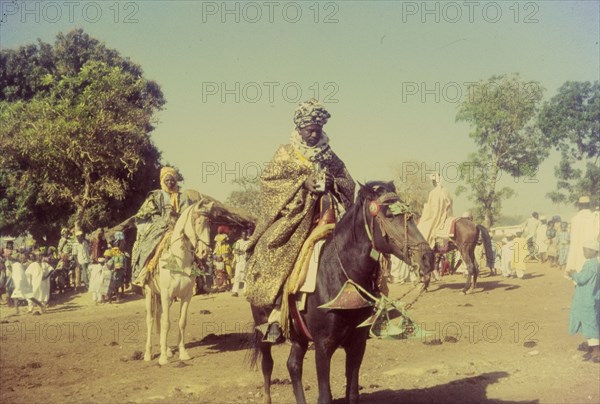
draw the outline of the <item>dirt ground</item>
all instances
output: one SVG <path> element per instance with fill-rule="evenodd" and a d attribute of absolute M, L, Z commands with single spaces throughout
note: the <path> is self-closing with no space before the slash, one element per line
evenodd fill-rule
<path fill-rule="evenodd" d="M 475 294 L 465 296 L 458 292 L 465 281 L 462 275 L 447 276 L 432 285 L 430 292 L 421 296 L 410 313 L 411 317 L 434 335 L 412 340 L 369 340 L 361 371 L 361 403 L 429 402 L 462 403 L 497 402 L 600 403 L 600 365 L 582 361 L 578 345 L 585 340 L 580 336 L 568 336 L 567 329 L 573 286 L 559 271 L 544 264 L 530 264 L 526 279 L 490 277 L 484 272 Z M 137 359 L 145 340 L 144 301 L 131 295 L 121 304 L 93 305 L 88 294 L 63 295 L 42 315 L 14 314 L 14 309 L 0 306 L 0 396 L 3 403 L 121 402 L 166 403 L 176 402 L 235 403 L 262 402 L 262 377 L 260 371 L 250 369 L 245 361 L 248 351 L 243 342 L 252 328 L 249 306 L 243 298 L 224 293 L 196 296 L 192 299 L 187 332 L 187 346 L 192 359 L 185 362 L 177 361 L 177 353 L 167 366 Z M 273 349 L 275 359 L 273 401 L 279 403 L 295 402 L 285 365 L 290 345 L 282 344 Z M 344 392 L 344 354 L 338 350 L 332 360 L 332 390 L 334 399 L 342 403 Z M 313 351 L 308 351 L 304 368 L 304 384 L 308 402 L 317 402 L 317 384 Z M 409 291 L 404 300 L 411 301 L 417 292 L 412 285 L 390 285 L 390 296 L 396 298 Z M 176 345 L 177 332 L 172 324 L 169 345 Z M 154 337 L 156 354 L 158 340 Z"/>

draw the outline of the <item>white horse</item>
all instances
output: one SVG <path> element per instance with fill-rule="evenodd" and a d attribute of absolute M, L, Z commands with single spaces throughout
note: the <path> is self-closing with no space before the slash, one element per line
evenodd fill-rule
<path fill-rule="evenodd" d="M 173 355 L 167 347 L 167 337 L 170 326 L 169 310 L 173 300 L 177 297 L 181 302 L 179 316 L 179 338 L 178 347 L 180 360 L 189 360 L 190 357 L 185 348 L 184 339 L 188 308 L 193 294 L 193 287 L 195 283 L 194 265 L 197 260 L 202 261 L 209 255 L 210 227 L 209 214 L 212 208 L 213 202 L 202 200 L 184 209 L 176 223 L 173 232 L 164 249 L 159 261 L 156 272 L 151 275 L 145 286 L 147 337 L 144 357 L 144 361 L 150 361 L 152 357 L 152 328 L 155 323 L 158 331 L 158 322 L 160 318 L 160 353 L 159 364 L 164 365 L 168 363 L 168 357 Z"/>

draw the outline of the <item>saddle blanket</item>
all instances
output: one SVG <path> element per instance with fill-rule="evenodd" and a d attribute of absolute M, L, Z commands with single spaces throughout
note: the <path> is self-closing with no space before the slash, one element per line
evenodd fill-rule
<path fill-rule="evenodd" d="M 455 224 L 458 218 L 456 217 L 448 217 L 443 224 L 437 229 L 435 234 L 436 238 L 448 239 L 454 237 Z"/>

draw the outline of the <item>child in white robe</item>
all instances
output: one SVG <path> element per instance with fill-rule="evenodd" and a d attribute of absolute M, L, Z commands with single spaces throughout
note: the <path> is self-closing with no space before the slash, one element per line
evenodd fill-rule
<path fill-rule="evenodd" d="M 97 259 L 98 263 L 91 264 L 88 269 L 90 273 L 90 278 L 89 291 L 92 295 L 92 301 L 97 304 L 102 302 L 103 297 L 100 293 L 100 287 L 102 283 L 103 277 L 103 272 L 105 260 L 103 257 L 100 257 Z"/>

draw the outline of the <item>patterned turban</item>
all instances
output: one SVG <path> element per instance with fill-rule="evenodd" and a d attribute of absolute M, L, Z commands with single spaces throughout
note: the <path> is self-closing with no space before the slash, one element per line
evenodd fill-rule
<path fill-rule="evenodd" d="M 317 124 L 321 126 L 325 125 L 330 117 L 331 116 L 321 103 L 312 97 L 308 101 L 301 103 L 295 111 L 294 116 L 294 122 L 297 128 L 303 128 L 312 124 Z"/>

